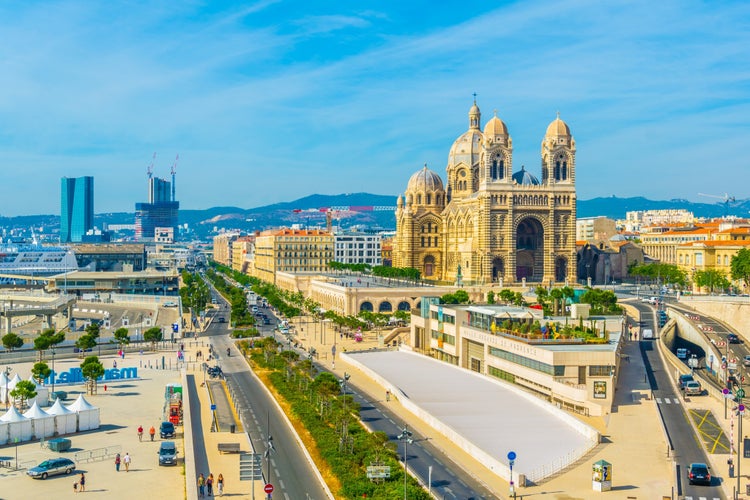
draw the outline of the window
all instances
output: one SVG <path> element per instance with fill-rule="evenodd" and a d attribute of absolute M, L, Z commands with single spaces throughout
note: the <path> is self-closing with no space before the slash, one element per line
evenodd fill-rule
<path fill-rule="evenodd" d="M 590 365 L 589 368 L 589 376 L 610 376 L 614 369 L 614 367 L 607 365 Z"/>

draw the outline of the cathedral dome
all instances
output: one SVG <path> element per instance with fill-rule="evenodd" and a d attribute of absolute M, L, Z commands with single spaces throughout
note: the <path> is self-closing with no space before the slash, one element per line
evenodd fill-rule
<path fill-rule="evenodd" d="M 571 133 L 569 128 L 567 124 L 559 118 L 559 113 L 558 116 L 555 120 L 551 122 L 547 129 L 546 133 L 546 137 L 570 137 Z"/>
<path fill-rule="evenodd" d="M 407 190 L 409 192 L 430 192 L 443 191 L 443 184 L 442 180 L 438 174 L 432 171 L 425 166 L 421 170 L 412 175 L 408 183 Z"/>
<path fill-rule="evenodd" d="M 512 178 L 517 184 L 522 185 L 540 185 L 539 180 L 533 175 L 527 171 L 526 171 L 524 166 L 522 166 L 520 171 L 513 174 Z"/>
<path fill-rule="evenodd" d="M 496 116 L 488 121 L 484 129 L 484 136 L 488 138 L 501 135 L 506 136 L 508 135 L 507 127 L 503 121 Z"/>
<path fill-rule="evenodd" d="M 453 166 L 462 163 L 468 166 L 476 165 L 479 162 L 483 137 L 481 131 L 477 129 L 470 129 L 459 137 L 453 144 L 449 153 L 449 166 Z"/>

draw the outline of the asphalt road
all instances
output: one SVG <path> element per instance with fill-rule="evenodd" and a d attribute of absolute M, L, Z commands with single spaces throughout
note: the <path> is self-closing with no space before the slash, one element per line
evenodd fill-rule
<path fill-rule="evenodd" d="M 276 487 L 272 498 L 290 500 L 322 500 L 329 497 L 321 485 L 313 467 L 307 459 L 297 441 L 294 433 L 284 421 L 284 417 L 260 382 L 252 373 L 249 367 L 242 357 L 237 355 L 226 357 L 226 351 L 233 343 L 228 336 L 228 328 L 226 323 L 212 322 L 204 336 L 208 336 L 219 358 L 219 363 L 223 370 L 227 383 L 234 392 L 239 415 L 247 425 L 247 431 L 256 453 L 265 453 L 269 426 L 275 451 L 270 454 L 269 460 L 263 459 L 263 474 L 265 479 Z M 218 297 L 217 302 L 222 303 L 223 299 Z"/>
<path fill-rule="evenodd" d="M 640 340 L 640 346 L 649 382 L 661 416 L 665 425 L 675 461 L 677 465 L 677 494 L 681 496 L 692 496 L 693 498 L 724 499 L 725 495 L 719 485 L 719 479 L 713 478 L 711 486 L 698 486 L 690 485 L 687 479 L 687 470 L 690 463 L 697 462 L 708 463 L 707 455 L 700 444 L 700 438 L 696 436 L 682 402 L 682 394 L 674 389 L 669 374 L 660 357 L 655 344 L 659 340 Z M 654 308 L 640 302 L 632 304 L 641 312 L 642 326 L 657 331 L 655 324 Z"/>

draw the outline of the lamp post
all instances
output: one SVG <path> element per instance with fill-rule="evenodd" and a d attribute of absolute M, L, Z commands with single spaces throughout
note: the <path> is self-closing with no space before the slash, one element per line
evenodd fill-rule
<path fill-rule="evenodd" d="M 413 443 L 412 436 L 412 432 L 410 432 L 406 426 L 405 426 L 400 434 L 399 433 L 398 439 L 404 442 L 404 500 L 407 500 L 407 489 L 408 467 L 407 458 L 408 460 L 407 450 L 407 446 L 409 443 Z"/>
<path fill-rule="evenodd" d="M 52 371 L 51 375 L 52 379 L 52 395 L 54 398 L 55 388 L 55 363 L 54 365 L 55 359 L 55 355 L 56 353 L 54 347 L 51 351 L 52 359 Z"/>
<path fill-rule="evenodd" d="M 12 370 L 10 366 L 7 366 L 5 369 L 6 386 L 5 389 L 5 397 L 4 395 L 6 406 L 6 412 L 9 408 L 8 385 L 9 379 L 8 381 L 9 374 L 10 374 Z"/>

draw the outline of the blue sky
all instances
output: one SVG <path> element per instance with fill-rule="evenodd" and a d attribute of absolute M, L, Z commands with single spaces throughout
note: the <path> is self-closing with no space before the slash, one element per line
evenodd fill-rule
<path fill-rule="evenodd" d="M 59 177 L 95 176 L 95 211 L 129 211 L 146 197 L 146 169 L 156 151 L 155 175 L 166 178 L 178 152 L 177 195 L 184 209 L 230 206 L 249 208 L 317 193 L 367 192 L 397 195 L 405 189 L 409 176 L 425 163 L 444 177 L 449 146 L 468 126 L 467 113 L 475 91 L 485 122 L 496 108 L 513 138 L 515 171 L 523 165 L 539 176 L 541 139 L 558 110 L 577 140 L 577 182 L 579 198 L 641 195 L 654 199 L 684 198 L 711 202 L 697 192 L 748 198 L 750 161 L 744 151 L 750 135 L 750 6 L 747 2 L 649 1 L 462 2 L 328 1 L 264 1 L 253 2 L 77 2 L 0 2 L 0 172 L 0 215 L 59 213 Z"/>

